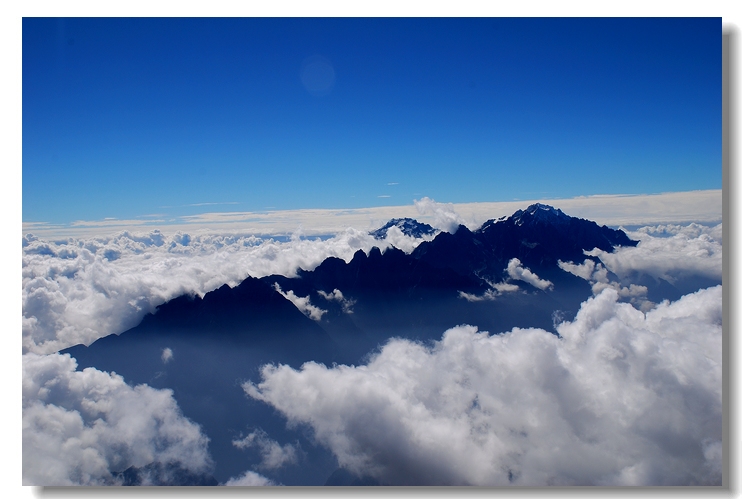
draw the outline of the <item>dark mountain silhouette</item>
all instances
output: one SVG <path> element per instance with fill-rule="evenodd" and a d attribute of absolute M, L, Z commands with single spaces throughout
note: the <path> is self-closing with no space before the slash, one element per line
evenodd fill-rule
<path fill-rule="evenodd" d="M 404 235 L 419 238 L 427 235 L 431 235 L 435 233 L 436 229 L 429 225 L 410 218 L 395 218 L 392 219 L 379 229 L 369 232 L 369 234 L 380 240 L 386 237 L 388 229 L 394 226 L 398 227 Z"/>

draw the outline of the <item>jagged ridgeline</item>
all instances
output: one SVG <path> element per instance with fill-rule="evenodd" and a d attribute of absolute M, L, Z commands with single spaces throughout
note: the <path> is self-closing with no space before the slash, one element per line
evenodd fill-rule
<path fill-rule="evenodd" d="M 318 448 L 302 428 L 290 428 L 266 405 L 246 398 L 240 384 L 247 380 L 260 381 L 259 367 L 268 363 L 283 363 L 298 367 L 305 362 L 358 364 L 393 336 L 423 341 L 438 340 L 446 329 L 466 323 L 495 334 L 517 327 L 537 327 L 554 331 L 554 316 L 571 319 L 591 292 L 591 283 L 559 268 L 559 261 L 583 263 L 586 251 L 598 248 L 610 252 L 616 247 L 637 245 L 623 232 L 567 215 L 552 207 L 537 203 L 506 218 L 488 221 L 474 232 L 461 225 L 454 233 L 442 232 L 412 219 L 395 219 L 370 234 L 383 240 L 392 226 L 406 235 L 426 239 L 409 254 L 393 247 L 384 250 L 358 251 L 349 262 L 331 256 L 313 270 L 299 270 L 295 278 L 273 275 L 260 278 L 249 277 L 236 287 L 223 286 L 201 297 L 185 295 L 165 303 L 129 331 L 63 350 L 77 359 L 79 368 L 92 367 L 121 374 L 131 384 L 145 383 L 157 388 L 170 388 L 185 415 L 201 425 L 210 440 L 209 449 L 215 461 L 213 476 L 187 476 L 188 483 L 222 483 L 259 463 L 259 455 L 236 448 L 231 442 L 241 433 L 258 427 L 280 441 L 298 441 L 305 455 L 301 467 L 276 478 L 287 485 L 322 485 L 332 476 L 330 483 L 364 483 L 361 477 L 346 477 L 328 451 Z M 131 484 L 150 470 L 119 470 Z"/>

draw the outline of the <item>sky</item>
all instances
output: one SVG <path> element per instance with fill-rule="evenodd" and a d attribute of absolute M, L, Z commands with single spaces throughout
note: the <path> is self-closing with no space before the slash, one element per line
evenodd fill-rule
<path fill-rule="evenodd" d="M 476 18 L 453 19 L 99 18 L 23 18 L 22 221 L 67 224 L 82 220 L 126 219 L 163 220 L 206 213 L 312 209 L 347 209 L 409 205 L 425 196 L 446 203 L 498 202 L 597 195 L 648 194 L 721 188 L 721 20 L 717 18 L 673 19 L 528 19 Z"/>

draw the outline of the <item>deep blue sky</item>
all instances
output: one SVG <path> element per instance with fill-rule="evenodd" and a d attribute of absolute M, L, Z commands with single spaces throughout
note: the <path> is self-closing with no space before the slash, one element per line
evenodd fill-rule
<path fill-rule="evenodd" d="M 180 215 L 210 211 L 255 211 L 267 209 L 348 208 L 407 204 L 426 195 L 442 202 L 500 201 L 599 194 L 631 194 L 721 188 L 721 19 L 23 19 L 23 221 L 64 223 L 79 219 L 130 218 L 152 214 Z M 327 74 L 315 61 L 331 64 L 335 82 L 329 90 L 308 91 L 302 80 L 302 67 L 322 80 Z M 188 206 L 203 203 L 235 204 Z"/>

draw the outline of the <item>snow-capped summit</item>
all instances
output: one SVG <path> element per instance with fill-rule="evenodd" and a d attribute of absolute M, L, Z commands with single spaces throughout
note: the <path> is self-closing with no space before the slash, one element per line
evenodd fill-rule
<path fill-rule="evenodd" d="M 563 213 L 560 209 L 547 205 L 539 203 L 534 203 L 524 210 L 518 210 L 511 217 L 517 226 L 530 221 L 540 223 L 560 224 L 569 223 L 571 217 Z"/>
<path fill-rule="evenodd" d="M 387 233 L 388 229 L 394 226 L 398 227 L 405 235 L 417 238 L 420 238 L 426 235 L 431 235 L 435 233 L 436 229 L 429 225 L 410 218 L 393 218 L 382 227 L 373 231 L 369 232 L 369 234 L 380 240 L 385 238 Z"/>

